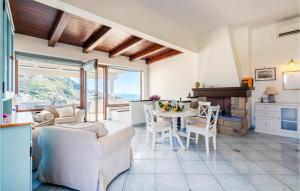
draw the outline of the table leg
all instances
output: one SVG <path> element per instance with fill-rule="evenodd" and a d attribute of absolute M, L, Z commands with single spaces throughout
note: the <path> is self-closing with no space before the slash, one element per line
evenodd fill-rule
<path fill-rule="evenodd" d="M 178 141 L 182 149 L 186 149 L 185 148 L 180 137 L 178 133 L 177 124 L 177 117 L 173 117 L 172 119 L 172 123 L 173 135 Z"/>
<path fill-rule="evenodd" d="M 186 127 L 186 122 L 184 117 L 181 117 L 181 130 L 184 130 Z"/>

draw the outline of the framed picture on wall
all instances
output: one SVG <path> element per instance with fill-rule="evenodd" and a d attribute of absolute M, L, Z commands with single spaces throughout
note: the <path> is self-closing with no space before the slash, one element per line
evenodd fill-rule
<path fill-rule="evenodd" d="M 255 81 L 265 81 L 276 80 L 276 68 L 274 67 L 270 68 L 267 68 L 255 69 Z"/>

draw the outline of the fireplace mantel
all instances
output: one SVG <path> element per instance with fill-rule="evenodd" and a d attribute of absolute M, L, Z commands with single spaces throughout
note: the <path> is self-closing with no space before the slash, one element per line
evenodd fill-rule
<path fill-rule="evenodd" d="M 194 88 L 192 89 L 193 93 L 193 97 L 251 97 L 251 90 L 254 90 L 254 88 L 242 87 L 223 87 L 219 88 Z"/>

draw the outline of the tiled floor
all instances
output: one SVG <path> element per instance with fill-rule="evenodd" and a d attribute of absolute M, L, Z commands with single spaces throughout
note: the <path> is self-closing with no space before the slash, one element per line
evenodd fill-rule
<path fill-rule="evenodd" d="M 203 138 L 200 139 L 198 145 L 192 143 L 189 150 L 184 150 L 172 151 L 167 142 L 157 144 L 156 150 L 152 151 L 150 146 L 145 143 L 145 128 L 137 128 L 135 137 L 132 142 L 134 157 L 134 161 L 130 170 L 125 172 L 116 178 L 110 185 L 108 191 L 209 191 L 217 191 L 221 190 L 236 191 L 250 191 L 254 190 L 271 191 L 300 190 L 300 140 L 293 139 L 261 134 L 251 133 L 244 137 L 233 137 L 225 135 L 218 135 L 217 142 L 217 152 L 211 151 L 209 156 L 206 155 Z M 43 184 L 38 186 L 35 180 L 35 191 L 46 190 L 69 190 L 71 189 L 51 185 Z M 232 151 L 234 148 L 241 152 Z"/>

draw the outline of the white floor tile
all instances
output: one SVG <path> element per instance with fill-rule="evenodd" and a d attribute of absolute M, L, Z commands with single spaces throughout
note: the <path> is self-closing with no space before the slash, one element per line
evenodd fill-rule
<path fill-rule="evenodd" d="M 276 178 L 281 182 L 286 185 L 290 188 L 294 190 L 295 191 L 300 191 L 300 176 L 288 175 L 275 175 Z"/>
<path fill-rule="evenodd" d="M 216 175 L 216 176 L 218 180 L 221 184 L 223 188 L 227 191 L 239 191 L 243 190 L 244 191 L 255 191 L 256 189 L 245 177 L 238 175 Z"/>
<path fill-rule="evenodd" d="M 109 185 L 107 189 L 107 191 L 120 191 L 122 190 L 126 180 L 128 174 L 126 173 L 124 173 L 120 175 L 113 180 Z"/>
<path fill-rule="evenodd" d="M 172 151 L 168 151 L 166 150 L 164 151 L 156 151 L 156 159 L 159 160 L 177 160 L 177 157 L 176 152 Z"/>
<path fill-rule="evenodd" d="M 181 161 L 180 163 L 184 173 L 189 174 L 211 174 L 207 166 L 201 161 Z"/>
<path fill-rule="evenodd" d="M 156 191 L 189 191 L 189 187 L 188 186 L 185 178 L 183 174 L 157 174 L 156 177 Z"/>
<path fill-rule="evenodd" d="M 209 153 L 209 155 L 206 154 L 206 151 L 201 151 L 200 153 L 199 151 L 199 156 L 201 157 L 203 161 L 223 161 L 225 160 L 221 153 L 218 151 L 213 151 Z"/>
<path fill-rule="evenodd" d="M 210 170 L 213 174 L 238 174 L 240 173 L 236 170 L 237 169 L 233 167 L 230 162 L 224 161 L 205 161 L 205 163 Z"/>
<path fill-rule="evenodd" d="M 230 161 L 245 161 L 248 159 L 244 157 L 240 152 L 230 151 L 219 151 L 224 159 Z"/>
<path fill-rule="evenodd" d="M 241 174 L 266 174 L 266 171 L 264 170 L 253 162 L 249 161 L 233 161 L 232 164 Z"/>
<path fill-rule="evenodd" d="M 175 160 L 157 160 L 156 163 L 156 173 L 182 173 L 182 172 L 179 162 Z"/>
<path fill-rule="evenodd" d="M 155 160 L 134 160 L 134 162 L 132 162 L 131 167 L 129 171 L 129 173 L 155 173 Z"/>
<path fill-rule="evenodd" d="M 260 191 L 290 191 L 290 189 L 288 187 L 284 185 L 279 181 L 270 175 L 247 175 L 246 178 Z"/>
<path fill-rule="evenodd" d="M 155 159 L 155 151 L 133 151 L 134 159 Z"/>
<path fill-rule="evenodd" d="M 191 174 L 187 174 L 186 176 L 188 183 L 188 184 L 192 191 L 220 191 L 224 190 L 222 188 L 216 179 L 213 175 L 205 175 Z"/>
<path fill-rule="evenodd" d="M 256 161 L 267 160 L 271 160 L 270 158 L 264 155 L 263 156 L 263 151 L 241 151 L 241 154 L 245 156 L 248 160 Z"/>
<path fill-rule="evenodd" d="M 177 152 L 177 156 L 179 160 L 201 160 L 201 158 L 198 152 L 193 150 L 189 150 L 185 151 L 186 150 L 181 150 Z"/>
<path fill-rule="evenodd" d="M 275 151 L 265 151 L 262 153 L 273 160 L 284 161 L 297 161 L 297 158 L 295 158 L 283 152 Z"/>
<path fill-rule="evenodd" d="M 155 174 L 128 174 L 124 187 L 123 191 L 155 191 Z"/>
<path fill-rule="evenodd" d="M 286 174 L 295 175 L 296 173 L 285 167 L 281 164 L 277 162 L 273 161 L 256 161 L 255 163 L 257 164 L 267 172 L 270 174 Z"/>

